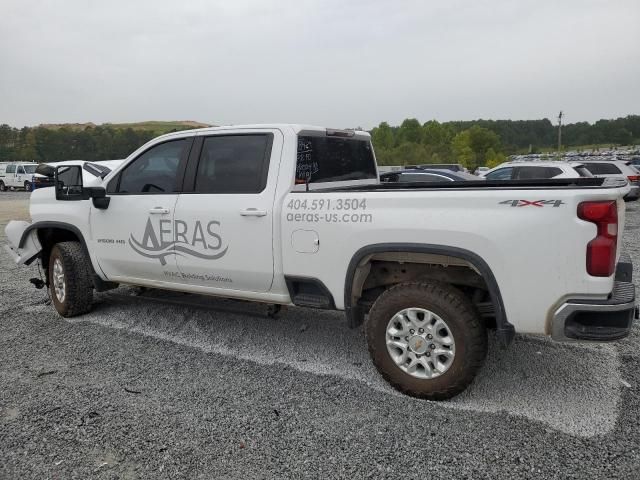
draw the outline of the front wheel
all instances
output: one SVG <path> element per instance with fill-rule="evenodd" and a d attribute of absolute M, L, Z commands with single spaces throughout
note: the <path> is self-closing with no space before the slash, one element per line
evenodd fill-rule
<path fill-rule="evenodd" d="M 487 335 L 485 325 L 472 304 L 458 288 L 439 282 L 405 283 L 396 285 L 381 294 L 374 304 L 365 323 L 365 332 L 371 357 L 377 369 L 388 382 L 397 389 L 411 396 L 433 400 L 441 400 L 451 398 L 467 388 L 484 362 L 487 350 Z"/>
<path fill-rule="evenodd" d="M 32 190 L 32 186 L 31 182 L 27 181 L 25 181 L 24 184 L 24 190 L 28 192 Z"/>
<path fill-rule="evenodd" d="M 93 284 L 91 276 L 90 260 L 79 242 L 69 241 L 58 243 L 53 247 L 49 260 L 48 275 L 52 301 L 57 312 L 64 317 L 70 317 L 88 312 L 91 308 L 93 296 Z"/>

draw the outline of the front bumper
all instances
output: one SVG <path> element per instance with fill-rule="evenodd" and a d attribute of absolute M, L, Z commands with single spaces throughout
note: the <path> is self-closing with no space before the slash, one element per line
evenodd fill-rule
<path fill-rule="evenodd" d="M 568 300 L 555 311 L 552 321 L 552 339 L 559 341 L 595 341 L 602 342 L 619 340 L 629 335 L 633 320 L 639 318 L 639 310 L 635 303 L 635 287 L 632 281 L 632 264 L 630 258 L 625 255 L 621 255 L 617 268 L 613 291 L 607 300 Z"/>

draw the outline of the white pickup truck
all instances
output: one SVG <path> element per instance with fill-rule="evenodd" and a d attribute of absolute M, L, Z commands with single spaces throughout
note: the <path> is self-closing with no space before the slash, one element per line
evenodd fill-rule
<path fill-rule="evenodd" d="M 631 261 L 619 252 L 626 208 L 622 199 L 629 188 L 611 188 L 594 178 L 549 180 L 380 184 L 373 150 L 368 133 L 292 125 L 257 125 L 201 129 L 164 135 L 142 146 L 97 185 L 83 186 L 80 166 L 57 166 L 54 187 L 37 190 L 31 194 L 31 222 L 11 221 L 6 228 L 7 249 L 18 263 L 28 264 L 40 258 L 55 309 L 63 316 L 81 315 L 91 309 L 93 293 L 126 284 L 257 301 L 277 305 L 294 305 L 345 311 L 349 326 L 363 325 L 373 363 L 391 384 L 407 394 L 430 399 L 448 399 L 465 389 L 481 367 L 487 351 L 487 330 L 494 330 L 501 344 L 509 345 L 516 332 L 545 335 L 560 341 L 611 341 L 628 335 L 636 312 Z"/>

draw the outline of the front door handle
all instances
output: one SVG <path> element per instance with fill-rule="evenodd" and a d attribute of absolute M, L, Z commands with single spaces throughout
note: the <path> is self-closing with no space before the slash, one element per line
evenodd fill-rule
<path fill-rule="evenodd" d="M 167 214 L 171 211 L 167 208 L 159 207 L 153 207 L 155 208 L 151 208 L 149 211 L 150 214 Z"/>
<path fill-rule="evenodd" d="M 259 210 L 255 208 L 247 208 L 247 209 L 240 211 L 240 215 L 243 216 L 247 216 L 262 217 L 267 215 L 267 212 L 264 210 Z"/>

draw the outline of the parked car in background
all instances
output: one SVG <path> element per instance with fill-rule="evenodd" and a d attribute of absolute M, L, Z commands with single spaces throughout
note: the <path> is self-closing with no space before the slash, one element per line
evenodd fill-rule
<path fill-rule="evenodd" d="M 479 168 L 478 166 L 474 172 L 475 175 L 482 177 L 490 170 L 490 168 L 485 166 L 480 166 Z"/>
<path fill-rule="evenodd" d="M 379 176 L 382 183 L 391 183 L 400 182 L 404 183 L 421 182 L 477 181 L 483 179 L 467 172 L 456 172 L 447 170 L 429 169 L 420 169 L 408 169 L 401 171 L 384 173 Z"/>
<path fill-rule="evenodd" d="M 584 160 L 584 166 L 596 177 L 609 177 L 626 179 L 631 187 L 629 194 L 625 196 L 625 200 L 637 200 L 640 196 L 640 173 L 633 165 L 631 161 L 613 160 Z"/>
<path fill-rule="evenodd" d="M 594 177 L 585 167 L 581 162 L 547 161 L 516 161 L 504 163 L 490 170 L 483 175 L 486 180 L 507 180 L 530 179 L 573 178 L 588 177 Z"/>
<path fill-rule="evenodd" d="M 1 166 L 0 167 L 0 191 L 4 191 L 17 188 L 24 189 L 28 191 L 32 190 L 33 179 L 37 165 L 36 163 L 30 163 L 15 162 L 11 163 L 7 163 Z"/>
<path fill-rule="evenodd" d="M 115 160 L 93 161 L 93 162 L 82 160 L 69 160 L 67 161 L 44 163 L 39 164 L 33 179 L 33 189 L 53 186 L 54 180 L 54 170 L 56 166 L 73 165 L 78 165 L 82 167 L 83 179 L 83 184 L 88 185 L 95 184 L 98 180 L 103 178 L 113 170 L 119 166 L 124 160 Z"/>
<path fill-rule="evenodd" d="M 407 169 L 413 169 L 417 168 L 424 169 L 430 169 L 445 170 L 457 172 L 469 172 L 463 165 L 459 164 L 422 164 L 420 165 L 411 165 L 404 167 Z"/>

